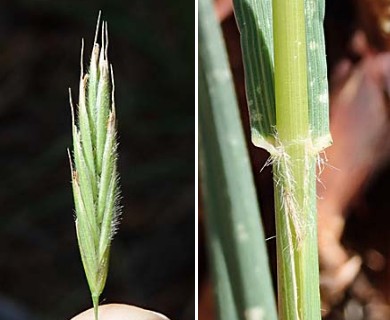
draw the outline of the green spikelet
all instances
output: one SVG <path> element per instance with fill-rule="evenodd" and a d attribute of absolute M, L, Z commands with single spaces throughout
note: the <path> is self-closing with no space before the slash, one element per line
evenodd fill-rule
<path fill-rule="evenodd" d="M 71 161 L 72 183 L 76 215 L 76 231 L 82 261 L 90 290 L 95 311 L 95 319 L 98 320 L 98 308 L 99 298 L 104 288 L 107 277 L 110 245 L 115 229 L 119 212 L 118 200 L 119 186 L 118 188 L 117 160 L 116 121 L 114 98 L 114 85 L 112 68 L 109 64 L 107 55 L 108 41 L 107 23 L 103 22 L 101 28 L 101 47 L 97 42 L 100 26 L 100 13 L 99 13 L 94 44 L 88 73 L 84 74 L 83 67 L 83 41 L 81 52 L 81 71 L 79 93 L 79 99 L 77 107 L 77 118 L 75 114 L 72 99 L 70 100 L 72 115 L 73 149 L 73 161 Z"/>

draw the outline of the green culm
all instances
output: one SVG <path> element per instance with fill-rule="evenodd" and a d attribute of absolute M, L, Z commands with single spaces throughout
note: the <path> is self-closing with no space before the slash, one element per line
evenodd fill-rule
<path fill-rule="evenodd" d="M 100 27 L 100 12 L 99 15 L 89 69 L 84 75 L 83 64 L 83 55 L 84 45 L 82 41 L 81 58 L 81 69 L 78 104 L 75 110 L 70 93 L 70 100 L 72 116 L 73 150 L 73 160 L 70 159 L 72 175 L 72 184 L 76 215 L 76 232 L 82 261 L 92 298 L 96 320 L 98 319 L 98 310 L 99 298 L 105 286 L 108 270 L 110 246 L 116 227 L 119 213 L 118 196 L 119 192 L 117 166 L 117 160 L 116 119 L 114 97 L 114 83 L 112 67 L 108 61 L 108 38 L 107 23 L 103 21 Z M 98 42 L 99 33 L 101 33 L 101 46 Z"/>
<path fill-rule="evenodd" d="M 329 128 L 328 88 L 323 23 L 325 8 L 325 0 L 234 0 L 234 9 L 241 35 L 241 43 L 245 70 L 246 90 L 251 121 L 252 142 L 257 146 L 265 149 L 269 152 L 274 174 L 278 281 L 279 318 L 289 320 L 316 320 L 321 318 L 320 307 L 317 237 L 316 188 L 316 162 L 321 161 L 319 154 L 332 143 Z"/>
<path fill-rule="evenodd" d="M 278 293 L 278 318 L 285 320 L 317 320 L 321 319 L 317 236 L 316 187 L 316 164 L 321 162 L 320 153 L 332 143 L 329 127 L 328 90 L 323 23 L 326 0 L 233 0 L 234 10 L 240 33 L 252 143 L 270 152 L 269 164 L 273 166 L 276 228 Z M 211 0 L 200 0 L 199 5 L 199 108 L 200 158 L 210 253 L 219 319 L 277 319 L 269 277 L 264 237 L 258 222 L 259 210 L 250 170 L 250 166 L 240 123 L 238 110 L 222 36 L 215 18 Z"/>

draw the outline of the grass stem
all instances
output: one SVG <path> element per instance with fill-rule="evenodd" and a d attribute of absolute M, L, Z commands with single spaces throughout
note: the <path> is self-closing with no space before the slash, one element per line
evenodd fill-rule
<path fill-rule="evenodd" d="M 99 300 L 99 296 L 93 295 L 92 294 L 92 299 L 94 311 L 94 314 L 95 320 L 98 320 L 98 314 Z"/>
<path fill-rule="evenodd" d="M 306 37 L 304 0 L 273 0 L 273 24 L 275 75 L 276 121 L 276 146 L 277 152 L 273 166 L 275 175 L 277 244 L 278 271 L 279 315 L 282 319 L 291 320 L 316 320 L 321 318 L 320 314 L 318 252 L 317 247 L 316 200 L 315 183 L 316 179 L 315 166 L 317 155 L 313 143 L 310 130 L 307 77 Z"/>

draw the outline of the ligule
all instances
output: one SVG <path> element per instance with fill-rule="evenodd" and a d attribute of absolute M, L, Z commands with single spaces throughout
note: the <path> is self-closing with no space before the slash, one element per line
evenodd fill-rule
<path fill-rule="evenodd" d="M 101 48 L 97 42 L 100 23 L 100 12 L 99 15 L 88 74 L 83 74 L 83 62 L 81 62 L 81 68 L 79 100 L 75 120 L 75 113 L 71 97 L 70 100 L 72 115 L 73 149 L 73 161 L 71 161 L 72 183 L 76 214 L 76 229 L 80 252 L 95 310 L 95 319 L 97 319 L 97 308 L 99 297 L 104 288 L 108 271 L 108 262 L 110 245 L 119 210 L 117 200 L 119 191 L 116 164 L 117 156 L 116 125 L 114 106 L 114 90 L 112 69 L 109 64 L 107 55 L 108 47 L 108 38 L 107 23 L 103 22 L 101 27 L 102 39 Z M 83 42 L 81 53 L 83 54 Z"/>

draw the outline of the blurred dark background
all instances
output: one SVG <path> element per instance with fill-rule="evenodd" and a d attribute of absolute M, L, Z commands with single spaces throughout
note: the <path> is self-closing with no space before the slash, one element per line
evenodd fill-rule
<path fill-rule="evenodd" d="M 101 298 L 104 303 L 117 302 L 132 304 L 156 310 L 174 319 L 194 319 L 194 31 L 194 2 L 189 0 L 159 1 L 155 0 L 109 1 L 29 1 L 0 1 L 0 277 L 0 320 L 68 319 L 91 305 L 90 298 L 80 259 L 75 236 L 69 165 L 66 150 L 71 144 L 70 110 L 68 100 L 68 87 L 72 88 L 75 98 L 78 92 L 79 66 L 81 37 L 85 39 L 85 60 L 89 60 L 98 10 L 102 10 L 102 18 L 108 21 L 110 43 L 109 58 L 114 67 L 120 146 L 119 168 L 121 177 L 123 214 L 119 230 L 113 243 L 108 281 Z"/>

